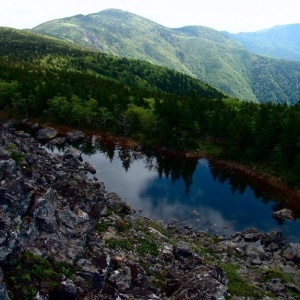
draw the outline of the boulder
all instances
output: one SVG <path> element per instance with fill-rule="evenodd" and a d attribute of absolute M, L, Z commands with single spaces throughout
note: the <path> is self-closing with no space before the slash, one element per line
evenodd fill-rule
<path fill-rule="evenodd" d="M 78 288 L 76 287 L 72 281 L 73 280 L 67 279 L 69 280 L 62 281 L 59 286 L 58 289 L 58 299 L 62 299 L 75 300 L 76 296 L 78 292 Z"/>
<path fill-rule="evenodd" d="M 51 127 L 46 127 L 48 128 L 41 129 L 38 131 L 37 138 L 39 140 L 51 140 L 55 138 L 58 134 L 58 131 L 55 129 Z"/>
<path fill-rule="evenodd" d="M 77 159 L 82 160 L 81 156 L 82 152 L 72 146 L 66 150 L 63 156 L 64 159 L 70 159 L 74 158 Z"/>
<path fill-rule="evenodd" d="M 51 147 L 52 146 L 62 145 L 66 143 L 66 138 L 64 137 L 60 137 L 56 138 L 52 140 L 48 143 Z"/>
<path fill-rule="evenodd" d="M 48 233 L 55 233 L 57 230 L 57 223 L 55 215 L 56 204 L 58 195 L 56 191 L 51 189 L 49 189 L 46 193 L 44 197 L 37 200 L 38 206 L 34 214 L 35 216 L 36 223 L 39 229 Z"/>
<path fill-rule="evenodd" d="M 284 208 L 284 209 L 274 212 L 272 215 L 273 218 L 281 220 L 291 220 L 295 219 L 293 212 L 291 210 Z"/>
<path fill-rule="evenodd" d="M 84 140 L 85 139 L 85 135 L 82 131 L 78 131 L 74 130 L 73 131 L 67 132 L 66 137 L 67 141 L 71 143 L 75 142 L 79 142 Z"/>
<path fill-rule="evenodd" d="M 190 248 L 188 244 L 183 242 L 179 242 L 177 245 L 176 250 L 176 254 L 177 256 L 188 257 L 192 255 L 192 251 L 191 253 Z"/>
<path fill-rule="evenodd" d="M 289 247 L 288 243 L 286 238 L 282 232 L 277 230 L 273 230 L 269 232 L 262 235 L 261 239 L 261 243 L 264 247 L 265 248 L 270 246 L 272 250 L 277 251 L 277 250 L 282 248 L 284 249 Z"/>
<path fill-rule="evenodd" d="M 104 287 L 104 283 L 108 273 L 110 264 L 110 256 L 106 253 L 104 253 L 93 259 L 92 260 L 88 259 L 80 259 L 77 263 L 77 264 L 81 269 L 82 270 L 76 273 L 85 280 L 86 284 L 88 284 L 90 288 L 93 288 L 100 289 Z"/>
<path fill-rule="evenodd" d="M 85 169 L 92 174 L 96 174 L 96 170 L 94 166 L 90 163 L 89 162 L 85 162 L 84 165 Z"/>
<path fill-rule="evenodd" d="M 267 282 L 266 286 L 266 290 L 270 291 L 276 294 L 276 295 L 283 292 L 285 288 L 283 284 L 282 284 L 280 279 L 275 278 L 273 279 L 268 282 Z"/>

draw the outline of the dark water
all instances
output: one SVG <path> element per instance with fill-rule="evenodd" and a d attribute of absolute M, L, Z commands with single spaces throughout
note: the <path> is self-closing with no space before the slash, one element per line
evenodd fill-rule
<path fill-rule="evenodd" d="M 281 230 L 291 242 L 300 242 L 300 220 L 279 222 L 271 216 L 274 211 L 285 207 L 285 203 L 276 199 L 271 191 L 260 185 L 249 181 L 247 177 L 236 174 L 229 170 L 224 170 L 211 164 L 208 160 L 202 159 L 198 160 L 194 159 L 164 157 L 153 154 L 144 154 L 121 148 L 116 145 L 95 142 L 85 143 L 78 146 L 84 153 L 82 157 L 84 161 L 88 161 L 94 165 L 97 171 L 96 176 L 105 183 L 107 192 L 115 192 L 137 210 L 142 209 L 141 214 L 159 220 L 169 221 L 174 218 L 182 225 L 191 225 L 198 230 L 203 230 L 226 235 L 249 228 L 255 228 L 263 232 L 276 228 Z M 49 151 L 62 152 L 65 148 L 56 148 L 48 149 Z"/>

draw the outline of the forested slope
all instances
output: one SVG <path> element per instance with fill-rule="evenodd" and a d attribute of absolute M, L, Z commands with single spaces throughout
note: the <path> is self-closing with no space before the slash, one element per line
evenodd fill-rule
<path fill-rule="evenodd" d="M 243 32 L 236 34 L 231 34 L 226 32 L 225 34 L 229 36 L 246 47 L 252 52 L 266 56 L 274 57 L 287 60 L 293 60 L 300 61 L 300 24 L 291 24 L 289 25 L 279 25 L 268 29 L 262 30 L 255 32 Z"/>
<path fill-rule="evenodd" d="M 170 68 L 198 78 L 237 98 L 249 101 L 259 102 L 296 103 L 300 98 L 300 62 L 285 61 L 263 57 L 254 54 L 232 38 L 227 36 L 223 33 L 203 26 L 191 26 L 175 29 L 168 28 L 136 15 L 120 10 L 111 9 L 85 16 L 81 15 L 51 21 L 41 24 L 32 30 L 59 38 L 78 44 L 91 47 L 107 53 L 124 57 L 144 60 Z"/>
<path fill-rule="evenodd" d="M 173 149 L 186 150 L 198 150 L 211 156 L 227 158 L 266 166 L 287 179 L 294 185 L 300 185 L 300 103 L 290 106 L 271 103 L 259 104 L 231 99 L 213 88 L 191 77 L 147 63 L 114 57 L 94 51 L 86 50 L 70 44 L 24 31 L 2 28 L 0 32 L 0 109 L 8 115 L 20 118 L 33 117 L 41 121 L 50 121 L 83 128 L 105 129 L 111 133 L 135 138 L 144 144 L 159 146 L 167 146 Z"/>

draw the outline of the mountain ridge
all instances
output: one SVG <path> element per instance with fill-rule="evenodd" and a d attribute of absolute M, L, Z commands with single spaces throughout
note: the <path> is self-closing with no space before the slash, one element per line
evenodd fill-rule
<path fill-rule="evenodd" d="M 300 61 L 300 24 L 289 24 L 285 25 L 277 25 L 271 28 L 267 29 L 260 30 L 255 32 L 241 32 L 237 34 L 233 34 L 226 32 L 223 33 L 232 38 L 246 47 L 253 52 L 258 54 L 281 59 Z"/>
<path fill-rule="evenodd" d="M 239 99 L 258 102 L 272 101 L 282 103 L 296 103 L 300 98 L 299 85 L 300 63 L 294 62 L 284 62 L 254 55 L 242 45 L 223 33 L 213 29 L 202 26 L 188 26 L 180 28 L 167 28 L 143 17 L 121 10 L 110 9 L 85 16 L 75 16 L 43 23 L 33 29 L 34 31 L 53 36 L 102 51 L 111 54 L 123 57 L 144 60 L 156 64 L 167 67 L 197 78 Z M 260 86 L 261 84 L 266 87 L 263 91 Z"/>

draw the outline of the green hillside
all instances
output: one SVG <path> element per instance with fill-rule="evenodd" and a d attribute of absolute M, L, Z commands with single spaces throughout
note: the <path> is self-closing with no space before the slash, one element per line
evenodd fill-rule
<path fill-rule="evenodd" d="M 1 56 L 12 60 L 21 61 L 25 63 L 31 63 L 30 67 L 42 66 L 47 69 L 53 69 L 75 71 L 79 71 L 91 75 L 112 80 L 133 87 L 156 92 L 165 92 L 180 95 L 195 94 L 213 98 L 223 96 L 223 94 L 210 86 L 194 78 L 166 68 L 158 66 L 142 61 L 126 59 L 104 54 L 97 51 L 78 46 L 38 34 L 6 28 L 0 28 L 0 52 Z"/>
<path fill-rule="evenodd" d="M 300 61 L 300 24 L 292 24 L 290 25 L 284 25 L 276 26 L 272 28 L 255 32 L 243 32 L 236 34 L 224 33 L 243 45 L 252 52 L 263 55 L 277 58 L 281 59 L 290 60 Z"/>
<path fill-rule="evenodd" d="M 34 118 L 40 122 L 52 122 L 74 127 L 103 130 L 112 134 L 133 138 L 144 145 L 161 147 L 166 146 L 172 149 L 193 151 L 220 158 L 228 158 L 253 164 L 275 171 L 294 185 L 300 185 L 299 169 L 300 165 L 300 107 L 299 103 L 291 106 L 275 104 L 270 102 L 261 104 L 227 98 L 224 94 L 194 78 L 163 67 L 159 67 L 147 62 L 115 57 L 95 51 L 76 46 L 70 43 L 29 32 L 6 28 L 0 28 L 0 111 L 2 115 L 20 118 Z M 258 72 L 257 76 L 267 76 Z"/>
<path fill-rule="evenodd" d="M 299 78 L 300 74 L 300 62 L 283 62 L 254 55 L 239 43 L 222 33 L 209 28 L 198 26 L 193 26 L 175 29 L 167 28 L 144 18 L 121 10 L 111 9 L 85 16 L 81 15 L 52 21 L 37 26 L 34 31 L 64 39 L 82 45 L 95 48 L 110 54 L 147 61 L 173 69 L 198 78 L 237 98 L 246 100 L 263 102 L 272 101 L 279 103 L 296 103 L 300 98 Z"/>

